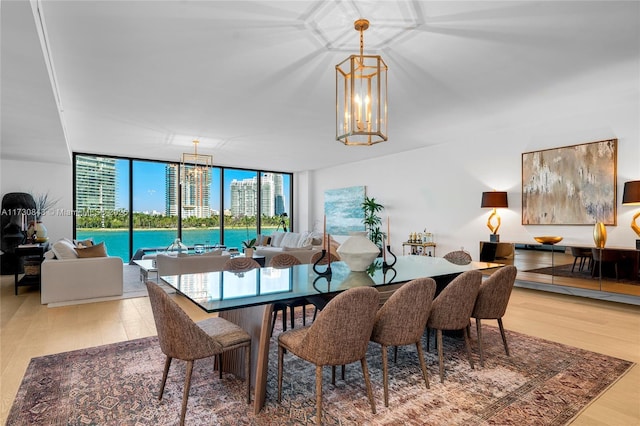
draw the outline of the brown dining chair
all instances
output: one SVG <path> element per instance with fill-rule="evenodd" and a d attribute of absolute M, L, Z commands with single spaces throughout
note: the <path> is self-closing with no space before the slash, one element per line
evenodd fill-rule
<path fill-rule="evenodd" d="M 239 272 L 248 271 L 254 269 L 260 268 L 260 264 L 253 259 L 248 257 L 236 256 L 238 257 L 233 257 L 226 261 L 223 267 L 224 271 Z"/>
<path fill-rule="evenodd" d="M 512 265 L 507 265 L 497 270 L 481 283 L 475 303 L 471 318 L 475 318 L 480 356 L 480 363 L 484 368 L 483 343 L 481 321 L 483 319 L 495 319 L 498 323 L 504 346 L 506 355 L 510 356 L 506 337 L 502 321 L 502 317 L 504 316 L 515 281 L 517 273 L 517 268 Z"/>
<path fill-rule="evenodd" d="M 345 365 L 356 361 L 360 361 L 372 413 L 376 413 L 375 403 L 371 386 L 366 359 L 366 353 L 369 341 L 373 328 L 379 300 L 378 291 L 372 287 L 356 287 L 342 292 L 332 299 L 318 315 L 314 323 L 306 327 L 290 330 L 279 335 L 278 340 L 278 402 L 281 402 L 284 354 L 285 350 L 292 354 L 316 365 L 316 423 L 321 425 L 322 413 L 322 376 L 323 366 Z"/>
<path fill-rule="evenodd" d="M 184 425 L 194 360 L 215 356 L 219 356 L 226 352 L 240 348 L 244 349 L 245 361 L 246 401 L 250 404 L 250 395 L 251 383 L 250 376 L 251 338 L 249 334 L 237 325 L 219 317 L 211 318 L 195 323 L 160 286 L 152 281 L 147 281 L 146 284 L 158 335 L 160 347 L 166 358 L 158 400 L 162 399 L 167 378 L 172 359 L 176 358 L 187 362 L 180 420 L 180 425 Z M 221 369 L 220 359 L 217 367 Z"/>
<path fill-rule="evenodd" d="M 307 298 L 301 297 L 285 302 L 278 302 L 273 304 L 273 316 L 271 328 L 271 334 L 273 334 L 278 312 L 281 312 L 282 318 L 283 331 L 287 331 L 287 308 L 290 312 L 290 319 L 291 329 L 293 329 L 295 324 L 295 307 L 302 306 L 302 318 L 303 326 L 306 325 L 306 306 L 308 303 Z M 289 268 L 293 266 L 302 264 L 297 257 L 287 253 L 278 253 L 269 261 L 269 266 L 275 268 Z"/>
<path fill-rule="evenodd" d="M 618 264 L 621 259 L 618 251 L 595 248 L 591 248 L 592 253 L 593 263 L 591 272 L 591 276 L 594 277 L 597 269 L 599 278 L 602 279 L 602 266 L 606 264 L 613 264 L 616 282 L 619 280 L 618 269 Z"/>
<path fill-rule="evenodd" d="M 419 278 L 403 285 L 391 295 L 377 313 L 375 323 L 371 337 L 371 341 L 381 344 L 382 356 L 384 397 L 385 407 L 388 407 L 388 365 L 387 348 L 415 344 L 426 387 L 429 388 L 429 383 L 427 370 L 422 349 L 421 341 L 430 311 L 436 288 L 435 280 L 431 278 Z"/>
<path fill-rule="evenodd" d="M 577 263 L 580 271 L 582 271 L 585 265 L 585 263 L 590 271 L 592 267 L 593 259 L 592 252 L 590 248 L 580 247 L 570 247 L 571 254 L 575 257 L 572 265 L 571 272 L 573 273 Z"/>
<path fill-rule="evenodd" d="M 312 257 L 310 263 L 314 264 L 320 260 L 319 265 L 324 265 L 328 263 L 329 256 L 327 256 L 326 252 L 324 258 L 322 252 L 316 252 Z M 339 257 L 332 253 L 330 255 L 331 262 L 335 262 L 340 261 Z"/>
<path fill-rule="evenodd" d="M 454 264 L 461 265 L 465 265 L 471 263 L 472 259 L 471 255 L 467 252 L 463 250 L 457 250 L 448 253 L 443 256 L 445 259 Z"/>
<path fill-rule="evenodd" d="M 476 298 L 482 279 L 482 274 L 476 270 L 470 270 L 459 275 L 444 288 L 434 300 L 431 309 L 427 323 L 427 332 L 432 329 L 437 330 L 437 344 L 438 350 L 440 381 L 444 381 L 443 345 L 442 338 L 442 334 L 443 330 L 462 330 L 470 366 L 474 369 L 470 346 L 468 329 L 469 319 L 473 310 Z M 427 349 L 429 349 L 429 339 L 427 339 Z"/>

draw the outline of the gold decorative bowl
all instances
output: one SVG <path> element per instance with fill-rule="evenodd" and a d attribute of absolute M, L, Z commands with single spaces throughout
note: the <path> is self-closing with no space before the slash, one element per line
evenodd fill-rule
<path fill-rule="evenodd" d="M 557 236 L 539 236 L 533 238 L 538 242 L 542 244 L 555 244 L 559 242 L 563 239 L 563 237 Z"/>

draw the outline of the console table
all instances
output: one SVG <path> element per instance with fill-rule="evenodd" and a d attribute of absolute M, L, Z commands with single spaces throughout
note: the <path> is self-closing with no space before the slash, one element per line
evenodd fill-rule
<path fill-rule="evenodd" d="M 409 247 L 409 254 L 415 255 L 417 254 L 427 256 L 431 256 L 435 257 L 435 253 L 436 243 L 430 242 L 424 242 L 426 243 L 418 242 L 407 242 L 402 242 L 403 248 L 403 255 L 405 255 L 405 247 Z"/>
<path fill-rule="evenodd" d="M 44 258 L 44 254 L 48 249 L 49 245 L 47 241 L 46 243 L 20 245 L 15 248 L 14 252 L 18 260 L 22 258 L 29 259 L 36 259 L 38 263 L 38 268 L 42 263 Z M 20 280 L 18 277 L 20 272 L 18 267 L 15 272 L 14 280 L 15 286 L 15 295 L 18 295 L 18 288 L 21 286 L 36 286 L 40 287 L 41 281 L 41 272 L 39 268 L 37 274 L 28 274 L 26 270 L 24 275 Z"/>

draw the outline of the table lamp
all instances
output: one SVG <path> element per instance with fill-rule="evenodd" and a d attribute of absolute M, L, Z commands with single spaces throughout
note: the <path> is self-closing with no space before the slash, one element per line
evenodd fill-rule
<path fill-rule="evenodd" d="M 640 205 L 640 180 L 626 182 L 624 186 L 622 205 Z M 631 223 L 631 228 L 635 231 L 639 238 L 640 238 L 640 226 L 635 222 L 640 216 L 640 210 L 633 216 Z M 636 249 L 640 250 L 640 239 L 638 239 L 636 241 Z"/>
<path fill-rule="evenodd" d="M 501 219 L 497 212 L 496 208 L 507 208 L 508 206 L 507 192 L 499 191 L 494 191 L 490 192 L 483 192 L 481 206 L 483 208 L 492 208 L 493 210 L 487 221 L 487 225 L 492 233 L 490 236 L 490 242 L 499 242 L 499 235 L 497 232 L 501 224 Z M 497 223 L 494 227 L 492 223 L 493 218 L 496 218 Z"/>

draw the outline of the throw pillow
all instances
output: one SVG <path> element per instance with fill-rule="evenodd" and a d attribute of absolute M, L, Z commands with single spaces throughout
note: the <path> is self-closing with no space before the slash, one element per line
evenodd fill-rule
<path fill-rule="evenodd" d="M 106 248 L 103 241 L 101 243 L 94 245 L 86 247 L 79 247 L 75 249 L 79 258 L 107 257 Z"/>
<path fill-rule="evenodd" d="M 53 252 L 56 258 L 61 260 L 68 259 L 74 259 L 78 257 L 77 253 L 73 244 L 73 243 L 65 239 L 61 239 L 52 245 L 51 249 Z"/>
<path fill-rule="evenodd" d="M 258 235 L 256 239 L 256 246 L 269 246 L 271 241 L 271 237 L 270 236 L 262 235 Z"/>
<path fill-rule="evenodd" d="M 284 234 L 284 236 L 280 244 L 281 244 L 282 247 L 286 246 L 291 247 L 297 247 L 299 246 L 300 234 L 298 233 L 293 232 L 289 232 Z"/>
<path fill-rule="evenodd" d="M 311 246 L 313 241 L 313 236 L 312 234 L 308 234 L 304 235 L 304 233 L 300 238 L 298 244 L 299 247 L 302 247 Z"/>
<path fill-rule="evenodd" d="M 274 247 L 280 247 L 283 245 L 281 244 L 285 234 L 284 232 L 273 232 L 271 235 L 271 246 Z"/>
<path fill-rule="evenodd" d="M 79 240 L 74 240 L 74 245 L 77 247 L 86 247 L 94 245 L 93 239 L 89 238 L 91 239 Z"/>

